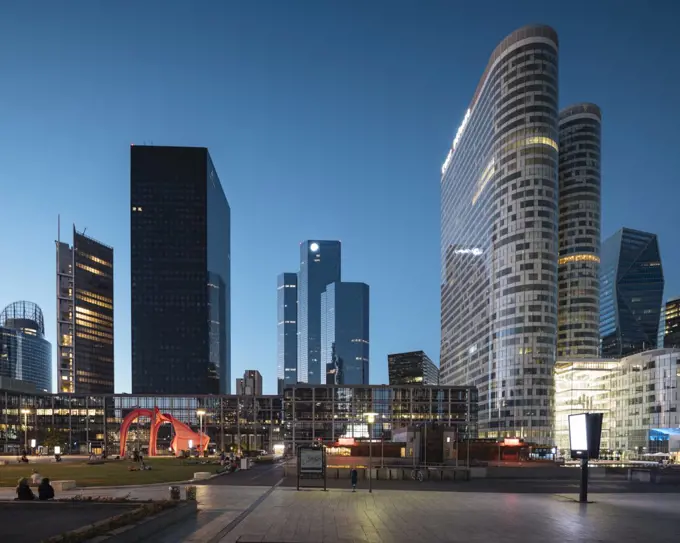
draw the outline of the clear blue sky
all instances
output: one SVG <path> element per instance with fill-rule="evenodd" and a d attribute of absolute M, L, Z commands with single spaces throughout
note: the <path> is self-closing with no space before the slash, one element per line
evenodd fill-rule
<path fill-rule="evenodd" d="M 48 340 L 55 342 L 55 251 L 57 215 L 115 248 L 116 391 L 130 391 L 129 143 L 208 146 L 232 208 L 232 377 L 251 367 L 262 371 L 266 393 L 276 392 L 276 275 L 298 269 L 298 242 L 311 237 L 343 241 L 343 279 L 367 282 L 371 288 L 371 382 L 387 382 L 386 354 L 421 348 L 439 360 L 439 181 L 441 164 L 492 50 L 503 37 L 523 24 L 538 22 L 554 25 L 560 36 L 560 102 L 593 101 L 603 108 L 603 236 L 608 236 L 623 225 L 655 232 L 660 236 L 667 295 L 680 294 L 680 255 L 677 229 L 680 198 L 678 135 L 680 83 L 679 3 L 671 1 L 499 2 L 361 0 L 335 1 L 84 1 L 9 2 L 0 19 L 0 306 L 22 298 L 37 302 L 45 311 Z"/>

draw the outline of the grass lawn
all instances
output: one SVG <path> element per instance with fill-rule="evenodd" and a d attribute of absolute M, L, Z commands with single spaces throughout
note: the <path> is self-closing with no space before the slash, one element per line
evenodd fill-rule
<path fill-rule="evenodd" d="M 49 477 L 52 481 L 59 480 L 75 480 L 78 487 L 96 486 L 109 486 L 136 485 L 187 480 L 192 478 L 194 473 L 201 471 L 215 472 L 217 465 L 181 465 L 180 459 L 150 459 L 145 458 L 144 463 L 153 469 L 146 471 L 129 471 L 128 466 L 139 466 L 128 460 L 110 461 L 104 464 L 94 465 L 89 465 L 85 462 L 65 461 L 58 463 L 41 463 L 0 465 L 0 487 L 14 487 L 20 477 L 30 477 L 33 469 L 37 469 L 43 477 Z"/>

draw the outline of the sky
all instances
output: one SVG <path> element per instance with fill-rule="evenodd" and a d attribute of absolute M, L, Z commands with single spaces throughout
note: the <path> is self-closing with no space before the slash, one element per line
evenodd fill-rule
<path fill-rule="evenodd" d="M 680 246 L 675 232 L 680 200 L 678 136 L 680 77 L 679 2 L 622 0 L 580 2 L 362 0 L 140 1 L 35 1 L 4 4 L 0 23 L 0 307 L 25 298 L 44 309 L 47 339 L 56 344 L 55 247 L 58 214 L 67 241 L 72 223 L 115 249 L 115 391 L 130 392 L 130 335 L 129 146 L 133 144 L 208 146 L 232 210 L 232 380 L 246 369 L 258 369 L 264 377 L 264 393 L 276 393 L 276 276 L 299 268 L 299 243 L 306 239 L 340 239 L 343 244 L 343 280 L 368 282 L 371 289 L 371 383 L 387 383 L 387 353 L 422 349 L 438 362 L 440 333 L 439 181 L 441 165 L 493 49 L 509 32 L 529 23 L 550 24 L 560 38 L 560 104 L 593 101 L 603 108 L 603 238 L 624 226 L 658 233 L 668 296 L 680 294 Z"/>

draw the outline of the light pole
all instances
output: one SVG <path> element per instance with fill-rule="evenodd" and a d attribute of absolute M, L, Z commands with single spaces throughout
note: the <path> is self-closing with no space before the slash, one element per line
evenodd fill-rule
<path fill-rule="evenodd" d="M 366 413 L 364 414 L 367 418 L 369 438 L 369 493 L 372 493 L 372 429 L 377 413 Z"/>
<path fill-rule="evenodd" d="M 21 409 L 21 412 L 24 416 L 24 451 L 27 452 L 28 446 L 28 437 L 27 416 L 31 411 L 28 409 Z"/>
<path fill-rule="evenodd" d="M 203 439 L 203 417 L 207 412 L 203 409 L 196 410 L 199 417 L 199 454 L 202 455 L 204 454 L 204 447 L 202 439 Z"/>

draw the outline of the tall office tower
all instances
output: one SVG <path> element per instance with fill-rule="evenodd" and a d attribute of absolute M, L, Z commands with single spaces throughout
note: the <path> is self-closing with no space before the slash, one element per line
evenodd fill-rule
<path fill-rule="evenodd" d="M 297 273 L 283 273 L 278 276 L 277 289 L 277 376 L 278 393 L 281 394 L 285 386 L 294 386 L 297 382 Z"/>
<path fill-rule="evenodd" d="M 35 303 L 24 301 L 18 301 L 5 307 L 0 314 L 0 377 L 5 377 L 31 383 L 40 391 L 52 392 L 52 346 L 44 337 L 44 318 L 41 310 Z"/>
<path fill-rule="evenodd" d="M 321 367 L 321 295 L 325 290 L 327 285 L 341 280 L 341 241 L 313 241 L 309 240 L 300 244 L 300 269 L 298 277 L 298 314 L 297 318 L 298 336 L 298 382 L 303 382 L 311 384 L 320 384 L 325 382 L 325 374 L 326 368 Z"/>
<path fill-rule="evenodd" d="M 73 226 L 73 247 L 61 241 L 59 233 L 56 245 L 57 289 L 57 337 L 58 345 L 57 365 L 58 392 L 96 394 L 114 392 L 114 287 L 113 248 L 77 231 Z"/>
<path fill-rule="evenodd" d="M 561 111 L 559 119 L 559 248 L 558 271 L 558 324 L 557 357 L 599 357 L 599 277 L 600 255 L 601 191 L 600 155 L 601 145 L 601 115 L 599 107 L 593 104 L 584 103 L 571 106 Z"/>
<path fill-rule="evenodd" d="M 408 385 L 412 384 L 433 385 L 439 385 L 439 369 L 423 351 L 416 351 L 412 352 L 397 353 L 388 355 L 388 363 L 389 385 Z"/>
<path fill-rule="evenodd" d="M 348 282 L 335 282 L 328 285 L 321 295 L 321 367 L 325 374 L 321 384 L 354 385 L 369 384 L 369 287 L 366 283 Z"/>
<path fill-rule="evenodd" d="M 668 299 L 662 312 L 663 316 L 663 339 L 658 348 L 680 348 L 680 297 Z"/>
<path fill-rule="evenodd" d="M 132 393 L 185 394 L 204 394 L 229 393 L 231 349 L 230 337 L 230 208 L 207 148 L 131 146 L 131 155 L 132 382 Z"/>
<path fill-rule="evenodd" d="M 258 370 L 246 370 L 242 378 L 236 378 L 236 389 L 235 393 L 238 395 L 255 396 L 262 396 L 262 376 Z"/>
<path fill-rule="evenodd" d="M 658 242 L 656 234 L 622 228 L 602 244 L 602 259 L 600 273 L 600 331 L 601 351 L 602 357 L 621 357 L 656 347 L 664 286 L 664 279 Z"/>
<path fill-rule="evenodd" d="M 558 41 L 556 32 L 547 26 L 528 26 L 511 33 L 494 50 L 441 169 L 441 345 L 440 384 L 477 385 L 479 393 L 479 436 L 485 438 L 520 437 L 535 443 L 552 444 L 553 370 L 555 360 L 557 315 L 558 185 Z"/>

